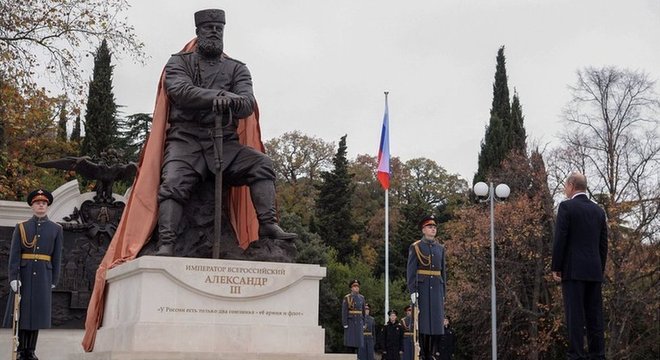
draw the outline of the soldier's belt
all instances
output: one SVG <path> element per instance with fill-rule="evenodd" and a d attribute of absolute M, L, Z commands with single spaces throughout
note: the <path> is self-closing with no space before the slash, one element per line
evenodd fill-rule
<path fill-rule="evenodd" d="M 370 332 L 364 332 L 363 335 L 366 336 L 371 336 L 374 335 Z"/>
<path fill-rule="evenodd" d="M 348 313 L 352 315 L 362 315 L 362 311 L 358 310 L 349 310 L 349 312 Z"/>
<path fill-rule="evenodd" d="M 404 336 L 413 336 L 413 332 L 404 332 Z"/>
<path fill-rule="evenodd" d="M 419 275 L 436 276 L 441 276 L 441 271 L 437 270 L 417 270 L 417 274 Z"/>
<path fill-rule="evenodd" d="M 28 260 L 36 260 L 47 261 L 51 261 L 51 257 L 50 255 L 40 254 L 28 254 L 24 253 L 22 254 L 21 255 L 21 259 Z"/>

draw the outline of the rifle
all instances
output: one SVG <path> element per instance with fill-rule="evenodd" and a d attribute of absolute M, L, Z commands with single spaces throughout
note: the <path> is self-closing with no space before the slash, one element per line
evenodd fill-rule
<path fill-rule="evenodd" d="M 13 342 L 12 351 L 12 360 L 16 360 L 18 355 L 19 339 L 19 327 L 20 307 L 20 303 L 21 299 L 20 290 L 21 286 L 20 282 L 16 282 L 18 287 L 14 295 L 14 307 L 13 311 L 12 332 L 13 336 L 12 337 Z"/>
<path fill-rule="evenodd" d="M 419 309 L 418 302 L 417 299 L 413 305 L 413 334 L 414 350 L 413 359 L 415 360 L 419 360 L 419 356 L 421 348 L 420 349 L 419 340 L 419 331 L 418 327 L 419 327 L 418 323 Z"/>

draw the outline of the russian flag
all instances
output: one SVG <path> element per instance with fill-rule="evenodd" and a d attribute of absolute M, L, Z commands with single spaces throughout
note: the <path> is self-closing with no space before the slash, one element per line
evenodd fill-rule
<path fill-rule="evenodd" d="M 390 185 L 390 162 L 389 139 L 389 118 L 387 96 L 386 92 L 385 103 L 385 110 L 382 127 L 378 157 L 378 162 L 377 177 L 383 189 L 388 190 Z"/>

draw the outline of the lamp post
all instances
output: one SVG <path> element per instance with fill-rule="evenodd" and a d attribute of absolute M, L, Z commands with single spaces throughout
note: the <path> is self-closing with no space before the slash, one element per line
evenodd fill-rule
<path fill-rule="evenodd" d="M 491 322 L 492 344 L 492 359 L 497 360 L 497 338 L 496 331 L 497 327 L 496 312 L 496 296 L 495 273 L 495 244 L 494 221 L 494 203 L 497 199 L 504 199 L 508 197 L 510 193 L 510 189 L 508 185 L 504 184 L 500 184 L 494 187 L 492 181 L 488 184 L 483 182 L 479 182 L 474 185 L 473 190 L 478 197 L 483 197 L 488 196 L 483 202 L 490 201 L 490 230 L 491 252 Z"/>

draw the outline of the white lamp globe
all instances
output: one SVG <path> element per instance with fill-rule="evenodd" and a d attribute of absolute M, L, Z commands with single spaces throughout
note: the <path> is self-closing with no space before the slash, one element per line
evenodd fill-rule
<path fill-rule="evenodd" d="M 504 184 L 500 184 L 496 187 L 495 192 L 496 196 L 499 198 L 507 198 L 510 194 L 510 189 L 508 185 Z"/>
<path fill-rule="evenodd" d="M 484 182 L 477 182 L 473 187 L 474 194 L 481 197 L 486 196 L 487 196 L 489 192 L 489 188 L 487 184 Z"/>

